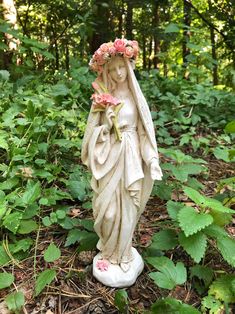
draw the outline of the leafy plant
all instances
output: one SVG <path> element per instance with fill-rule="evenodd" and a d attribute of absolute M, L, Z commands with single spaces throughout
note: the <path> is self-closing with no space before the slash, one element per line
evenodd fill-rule
<path fill-rule="evenodd" d="M 198 314 L 200 313 L 197 309 L 192 306 L 185 304 L 178 300 L 170 297 L 167 297 L 167 298 L 159 300 L 153 303 L 151 307 L 151 313 L 155 314 L 166 313 L 171 313 L 190 314 Z"/>
<path fill-rule="evenodd" d="M 117 308 L 118 308 L 119 312 L 120 313 L 124 313 L 122 314 L 128 313 L 128 295 L 125 289 L 120 289 L 116 291 L 115 296 L 114 303 Z"/>
<path fill-rule="evenodd" d="M 171 199 L 171 195 L 174 191 L 178 194 L 183 185 L 187 185 L 197 189 L 203 188 L 203 185 L 195 178 L 192 176 L 207 172 L 206 162 L 202 159 L 198 158 L 194 158 L 190 156 L 185 154 L 178 149 L 162 149 L 161 147 L 160 152 L 162 153 L 168 158 L 172 159 L 171 163 L 169 162 L 161 164 L 164 173 L 163 180 L 164 181 L 156 182 L 153 191 L 153 195 L 156 195 L 163 199 L 167 200 Z"/>
<path fill-rule="evenodd" d="M 160 257 L 151 257 L 147 258 L 147 261 L 158 270 L 160 271 L 156 272 L 151 272 L 149 275 L 159 287 L 170 290 L 174 288 L 174 287 L 178 285 L 182 285 L 186 281 L 187 277 L 187 274 L 186 269 L 182 262 L 178 262 L 175 266 L 174 264 L 170 259 L 164 256 Z"/>

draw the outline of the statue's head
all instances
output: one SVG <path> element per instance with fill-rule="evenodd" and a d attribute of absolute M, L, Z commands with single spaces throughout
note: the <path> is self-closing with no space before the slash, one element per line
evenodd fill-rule
<path fill-rule="evenodd" d="M 110 61 L 107 65 L 107 73 L 110 78 L 116 83 L 121 83 L 125 81 L 127 77 L 127 70 L 126 63 L 124 59 L 124 57 L 120 56 L 113 56 Z"/>
<path fill-rule="evenodd" d="M 106 64 L 110 62 L 117 57 L 123 58 L 135 61 L 137 57 L 139 51 L 138 42 L 133 40 L 133 41 L 129 40 L 122 38 L 124 39 L 117 39 L 113 42 L 111 42 L 105 43 L 100 46 L 98 50 L 96 50 L 91 60 L 90 61 L 89 65 L 91 69 L 92 70 L 96 72 L 100 75 L 103 71 Z"/>

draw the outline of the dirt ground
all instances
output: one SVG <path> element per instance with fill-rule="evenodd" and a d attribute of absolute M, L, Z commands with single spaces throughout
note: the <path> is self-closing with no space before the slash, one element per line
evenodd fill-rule
<path fill-rule="evenodd" d="M 40 313 L 47 314 L 86 314 L 90 313 L 99 314 L 103 313 L 108 314 L 115 313 L 119 313 L 114 304 L 114 300 L 116 289 L 103 286 L 92 275 L 91 267 L 93 257 L 98 252 L 94 251 L 82 252 L 77 254 L 75 245 L 64 249 L 66 231 L 59 227 L 52 227 L 48 228 L 42 227 L 39 234 L 37 250 L 33 249 L 29 258 L 18 263 L 13 261 L 13 265 L 4 268 L 6 271 L 14 273 L 15 279 L 15 286 L 12 291 L 16 289 L 24 292 L 26 303 L 22 311 L 23 314 L 36 314 Z M 129 313 L 141 313 L 150 310 L 151 304 L 158 299 L 169 296 L 179 299 L 198 308 L 200 304 L 201 298 L 194 289 L 192 283 L 189 279 L 186 284 L 182 286 L 178 286 L 173 290 L 159 289 L 153 282 L 147 274 L 153 269 L 145 263 L 145 268 L 134 285 L 126 289 L 129 300 Z M 146 249 L 150 244 L 152 235 L 167 225 L 169 221 L 166 209 L 165 202 L 156 197 L 152 197 L 149 201 L 146 209 L 140 220 L 134 237 L 133 244 L 144 257 Z M 209 167 L 209 177 L 206 181 L 206 195 L 212 196 L 214 193 L 215 182 L 219 179 L 224 178 L 225 171 L 228 178 L 234 175 L 233 167 L 225 163 L 214 160 L 210 160 Z M 34 297 L 35 274 L 36 274 L 51 266 L 55 267 L 58 271 L 56 279 L 38 297 Z M 211 267 L 215 270 L 222 270 L 226 272 L 233 272 L 231 268 L 221 257 L 216 251 L 209 249 L 203 264 Z M 60 248 L 62 253 L 61 258 L 53 263 L 48 264 L 44 261 L 43 254 L 44 251 L 50 243 L 52 239 Z M 167 256 L 173 259 L 174 262 L 181 261 L 188 267 L 194 265 L 191 259 L 179 246 L 175 249 L 167 252 Z M 7 314 L 9 313 L 4 306 L 4 298 L 11 290 L 0 290 L 0 314 Z M 235 235 L 235 225 L 234 222 L 227 227 L 231 235 Z M 90 212 L 86 218 L 91 218 Z"/>

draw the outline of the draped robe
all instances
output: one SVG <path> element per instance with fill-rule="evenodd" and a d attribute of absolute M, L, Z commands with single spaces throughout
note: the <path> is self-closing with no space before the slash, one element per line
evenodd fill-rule
<path fill-rule="evenodd" d="M 105 133 L 105 126 L 102 121 L 104 113 L 96 113 L 99 117 L 91 135 L 88 146 L 86 163 L 92 171 L 92 178 L 91 185 L 94 192 L 93 203 L 93 213 L 95 221 L 94 228 L 99 237 L 99 241 L 97 247 L 102 253 L 102 257 L 109 260 L 111 263 L 118 264 L 128 262 L 132 260 L 131 250 L 133 233 L 140 215 L 144 208 L 152 189 L 152 181 L 149 174 L 149 165 L 152 159 L 157 157 L 157 153 L 149 139 L 143 125 L 135 102 L 130 90 L 120 99 L 124 104 L 118 115 L 118 124 L 122 134 L 122 141 L 116 141 L 113 131 Z"/>

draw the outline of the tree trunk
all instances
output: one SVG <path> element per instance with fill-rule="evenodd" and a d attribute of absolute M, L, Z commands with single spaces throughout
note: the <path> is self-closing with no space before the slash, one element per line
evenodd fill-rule
<path fill-rule="evenodd" d="M 132 39 L 133 21 L 133 5 L 131 1 L 128 1 L 127 3 L 127 7 L 126 24 L 126 35 L 127 39 Z"/>
<path fill-rule="evenodd" d="M 189 28 L 191 24 L 191 8 L 186 0 L 184 0 L 183 6 L 184 14 L 184 23 L 187 27 L 187 29 L 185 29 L 183 33 L 182 50 L 183 63 L 184 73 L 184 78 L 187 79 L 189 78 L 189 73 L 187 73 L 187 69 L 188 63 L 187 57 L 190 53 L 190 49 L 187 46 L 187 44 L 190 40 L 190 32 Z"/>
<path fill-rule="evenodd" d="M 118 37 L 121 38 L 123 33 L 123 20 L 124 8 L 124 4 L 123 0 L 122 1 L 121 10 L 117 11 L 119 12 L 118 17 Z"/>
<path fill-rule="evenodd" d="M 68 41 L 66 38 L 65 47 L 65 61 L 66 71 L 69 71 L 70 66 L 70 62 L 69 49 Z"/>
<path fill-rule="evenodd" d="M 210 35 L 212 50 L 212 57 L 216 62 L 217 60 L 216 48 L 215 37 L 215 33 L 214 28 L 210 26 Z M 213 85 L 218 85 L 218 68 L 217 64 L 213 64 L 212 74 L 213 80 Z M 208 0 L 209 10 L 211 13 L 212 9 L 212 5 L 210 0 Z"/>
<path fill-rule="evenodd" d="M 4 20 L 11 25 L 13 29 L 17 29 L 17 13 L 14 2 L 13 0 L 2 0 L 3 14 Z M 12 63 L 12 59 L 14 50 L 17 50 L 19 42 L 18 40 L 14 38 L 12 34 L 5 33 L 5 37 L 6 43 L 8 46 L 8 51 L 6 51 L 3 55 L 3 65 L 7 70 Z"/>
<path fill-rule="evenodd" d="M 152 46 L 153 42 L 152 41 L 152 37 L 150 37 L 149 47 L 148 56 L 148 70 L 150 70 L 152 65 L 152 57 L 151 59 L 152 51 Z"/>
<path fill-rule="evenodd" d="M 96 2 L 95 8 L 93 12 L 93 20 L 95 21 L 96 25 L 91 38 L 90 41 L 90 52 L 93 54 L 99 47 L 102 43 L 107 42 L 111 39 L 111 36 L 110 36 L 113 31 L 110 20 L 110 12 L 111 0 L 105 2 L 109 5 L 107 7 L 105 6 L 104 8 L 103 4 L 103 0 L 96 0 L 95 4 Z"/>
<path fill-rule="evenodd" d="M 145 70 L 147 67 L 146 52 L 146 38 L 147 37 L 143 36 L 143 42 L 142 46 L 143 56 L 143 69 Z"/>
<path fill-rule="evenodd" d="M 157 55 L 160 51 L 160 42 L 158 36 L 159 17 L 159 3 L 155 1 L 153 11 L 154 14 L 152 22 L 152 27 L 154 31 L 153 40 L 154 38 L 154 52 L 153 65 L 156 70 L 157 68 L 158 70 L 160 61 Z"/>

